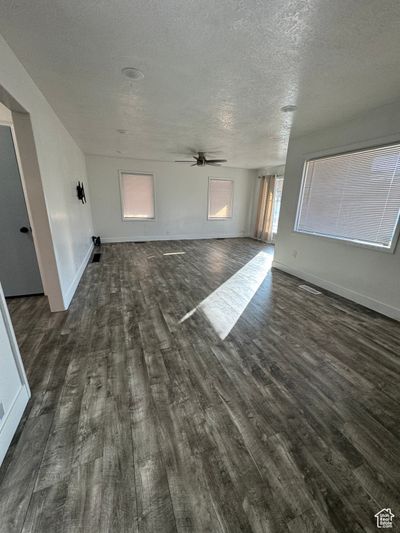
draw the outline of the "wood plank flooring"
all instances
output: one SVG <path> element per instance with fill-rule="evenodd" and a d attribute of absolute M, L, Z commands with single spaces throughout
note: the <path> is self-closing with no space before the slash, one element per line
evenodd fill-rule
<path fill-rule="evenodd" d="M 300 280 L 275 270 L 269 272 L 246 308 L 247 289 L 262 258 L 268 260 L 273 248 L 248 239 L 103 244 L 101 263 L 89 264 L 68 312 L 50 314 L 44 296 L 9 300 L 9 306 L 33 395 L 0 473 L 0 533 L 8 533 L 239 532 L 376 532 L 375 513 L 389 506 L 394 514 L 394 530 L 400 530 L 400 324 L 328 293 L 315 296 L 299 289 Z M 228 320 L 246 307 L 224 340 L 214 320 Z M 204 300 L 216 308 L 206 314 Z"/>

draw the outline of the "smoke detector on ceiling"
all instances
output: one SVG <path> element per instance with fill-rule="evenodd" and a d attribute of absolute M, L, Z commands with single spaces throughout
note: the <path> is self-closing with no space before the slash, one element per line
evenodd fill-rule
<path fill-rule="evenodd" d="M 135 81 L 140 80 L 144 78 L 144 74 L 139 69 L 132 67 L 126 67 L 121 70 L 121 72 L 124 76 L 130 80 L 134 80 Z"/>

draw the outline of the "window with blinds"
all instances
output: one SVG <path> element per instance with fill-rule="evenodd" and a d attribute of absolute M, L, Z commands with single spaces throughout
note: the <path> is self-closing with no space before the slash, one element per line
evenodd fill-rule
<path fill-rule="evenodd" d="M 212 220 L 215 219 L 226 219 L 232 217 L 233 197 L 233 180 L 210 178 L 209 181 L 208 208 L 208 219 Z"/>
<path fill-rule="evenodd" d="M 295 226 L 296 231 L 324 236 L 385 249 L 394 250 L 398 229 L 400 209 L 400 144 L 396 144 L 306 161 Z"/>
<path fill-rule="evenodd" d="M 144 220 L 148 219 L 150 220 L 155 218 L 154 194 L 154 178 L 152 174 L 131 173 L 125 172 L 120 172 L 120 184 L 121 192 L 122 212 L 124 220 Z"/>

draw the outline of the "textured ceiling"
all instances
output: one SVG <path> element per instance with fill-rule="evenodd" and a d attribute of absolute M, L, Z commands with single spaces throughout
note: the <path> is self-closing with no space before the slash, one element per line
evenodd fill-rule
<path fill-rule="evenodd" d="M 71 134 L 86 153 L 129 156 L 148 159 L 171 160 L 191 150 L 215 150 L 228 159 L 228 166 L 255 168 L 284 163 L 290 131 L 300 134 L 336 123 L 378 106 L 398 99 L 400 83 L 400 0 L 96 0 L 2 0 L 0 4 L 0 31 L 56 111 Z M 120 71 L 125 65 L 142 69 L 146 77 L 140 82 L 130 83 L 121 76 Z M 295 115 L 281 114 L 280 106 L 297 103 L 298 109 Z M 129 133 L 123 136 L 116 129 L 126 129 Z"/>

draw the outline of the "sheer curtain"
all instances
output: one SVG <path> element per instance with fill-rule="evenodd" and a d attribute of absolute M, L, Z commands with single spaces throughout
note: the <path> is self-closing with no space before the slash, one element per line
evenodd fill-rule
<path fill-rule="evenodd" d="M 273 242 L 273 205 L 275 185 L 276 179 L 274 175 L 267 175 L 260 178 L 261 180 L 258 206 L 256 224 L 255 237 L 260 240 L 268 242 Z"/>

